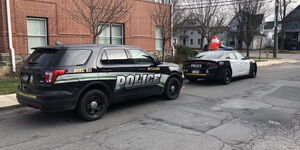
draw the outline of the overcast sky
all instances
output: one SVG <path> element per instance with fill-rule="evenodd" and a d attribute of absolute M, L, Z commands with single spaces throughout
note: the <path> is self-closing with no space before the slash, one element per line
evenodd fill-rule
<path fill-rule="evenodd" d="M 266 2 L 266 4 L 267 8 L 265 8 L 269 10 L 265 11 L 268 13 L 265 14 L 265 18 L 266 20 L 264 21 L 274 21 L 275 4 L 275 0 L 265 0 Z M 288 13 L 294 9 L 299 5 L 300 5 L 300 0 L 293 0 L 291 4 L 290 4 L 288 9 Z M 189 4 L 193 3 L 189 0 L 181 0 L 181 1 L 183 5 Z M 233 10 L 229 7 L 232 7 L 233 6 L 225 6 L 229 8 L 229 10 Z"/>
<path fill-rule="evenodd" d="M 272 2 L 270 2 L 270 9 L 269 7 L 271 13 L 267 16 L 266 17 L 266 21 L 274 21 L 275 16 L 274 18 L 275 7 L 275 0 L 272 0 Z M 289 5 L 288 12 L 288 13 L 294 9 L 298 6 L 300 5 L 300 0 L 293 0 L 293 2 Z"/>

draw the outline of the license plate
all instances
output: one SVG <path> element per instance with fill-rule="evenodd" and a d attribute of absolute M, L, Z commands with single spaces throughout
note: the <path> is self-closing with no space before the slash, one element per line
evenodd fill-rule
<path fill-rule="evenodd" d="M 192 73 L 195 74 L 199 74 L 201 72 L 198 70 L 192 70 Z"/>

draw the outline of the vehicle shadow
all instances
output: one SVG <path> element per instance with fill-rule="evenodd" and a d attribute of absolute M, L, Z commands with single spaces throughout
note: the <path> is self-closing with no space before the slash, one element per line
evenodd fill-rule
<path fill-rule="evenodd" d="M 22 127 L 27 126 L 31 128 L 34 127 L 38 128 L 52 126 L 65 126 L 77 124 L 81 124 L 90 123 L 86 121 L 77 116 L 76 112 L 75 110 L 58 112 L 51 112 L 47 113 L 45 112 L 41 112 L 40 110 L 28 108 L 20 108 L 25 110 L 26 111 L 22 110 L 14 112 L 16 114 L 12 114 L 17 117 L 11 117 L 7 116 L 7 117 L 0 120 L 0 127 L 7 127 L 12 126 L 10 125 L 17 126 L 22 125 Z M 163 101 L 163 99 L 158 96 L 153 96 L 155 97 L 150 97 L 141 99 L 137 99 L 123 102 L 115 104 L 112 104 L 108 109 L 106 113 L 103 118 L 99 119 L 101 120 L 104 119 L 114 113 L 122 112 L 133 109 L 135 107 L 143 106 L 161 101 Z"/>
<path fill-rule="evenodd" d="M 186 79 L 184 81 L 184 85 L 190 85 L 205 86 L 209 87 L 212 86 L 229 86 L 227 85 L 238 83 L 240 81 L 250 79 L 247 77 L 240 77 L 232 79 L 231 83 L 229 84 L 223 84 L 219 81 L 216 80 L 202 79 L 197 80 L 199 81 L 191 82 Z"/>

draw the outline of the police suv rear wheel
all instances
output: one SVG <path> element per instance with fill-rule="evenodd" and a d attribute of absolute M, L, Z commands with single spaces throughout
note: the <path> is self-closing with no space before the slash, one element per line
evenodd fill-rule
<path fill-rule="evenodd" d="M 170 78 L 166 84 L 164 93 L 163 93 L 166 99 L 170 100 L 174 100 L 175 99 L 179 96 L 181 88 L 181 84 L 179 80 L 177 78 L 173 77 L 171 78 Z"/>
<path fill-rule="evenodd" d="M 91 121 L 96 120 L 100 118 L 104 115 L 107 110 L 108 104 L 108 99 L 107 97 L 102 91 L 98 90 L 91 90 L 84 95 L 78 104 L 77 108 L 77 112 L 79 116 L 88 121 Z"/>

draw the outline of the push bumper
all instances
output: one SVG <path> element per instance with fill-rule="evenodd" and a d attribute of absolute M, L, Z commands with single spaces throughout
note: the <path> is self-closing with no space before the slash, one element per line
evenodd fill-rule
<path fill-rule="evenodd" d="M 59 111 L 70 110 L 75 109 L 77 101 L 76 98 L 72 98 L 72 94 L 71 93 L 63 92 L 57 92 L 59 91 L 51 92 L 47 92 L 40 94 L 35 95 L 27 92 L 25 92 L 19 89 L 17 89 L 17 99 L 20 104 L 26 106 L 42 110 L 42 111 L 51 112 L 55 112 Z"/>

